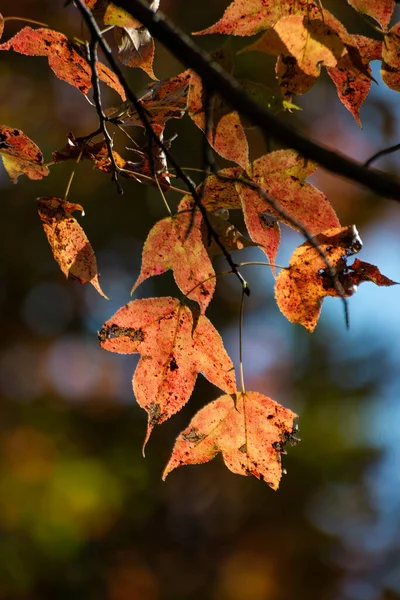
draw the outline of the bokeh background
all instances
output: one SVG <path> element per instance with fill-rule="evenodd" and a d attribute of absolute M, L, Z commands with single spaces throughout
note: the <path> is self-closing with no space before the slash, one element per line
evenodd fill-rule
<path fill-rule="evenodd" d="M 111 299 L 108 303 L 90 287 L 66 281 L 54 261 L 35 208 L 36 196 L 63 196 L 73 165 L 52 165 L 50 178 L 35 183 L 23 177 L 13 186 L 0 166 L 0 307 L 0 599 L 15 600 L 201 600 L 388 600 L 400 597 L 400 289 L 378 288 L 366 282 L 350 301 L 351 328 L 346 331 L 341 301 L 332 298 L 325 301 L 320 322 L 313 336 L 284 320 L 273 298 L 273 278 L 267 268 L 251 267 L 245 271 L 252 291 L 245 308 L 244 351 L 247 388 L 261 391 L 298 413 L 302 442 L 283 459 L 288 472 L 276 494 L 261 482 L 230 474 L 219 457 L 207 465 L 177 469 L 164 483 L 159 479 L 176 437 L 197 410 L 219 393 L 200 376 L 189 406 L 153 433 L 144 459 L 140 456 L 146 421 L 133 396 L 130 382 L 137 358 L 109 354 L 99 349 L 96 335 L 105 320 L 130 299 L 129 291 L 139 271 L 142 244 L 151 226 L 166 212 L 155 190 L 123 179 L 125 194 L 119 197 L 108 176 L 94 171 L 88 163 L 79 164 L 68 200 L 84 205 L 86 215 L 81 221 L 97 254 L 102 286 Z M 54 77 L 45 60 L 3 52 L 0 56 L 0 122 L 21 129 L 38 144 L 50 162 L 52 151 L 63 146 L 69 131 L 82 136 L 97 128 L 96 115 L 82 94 Z M 324 74 L 310 93 L 296 100 L 303 112 L 282 115 L 317 139 L 361 160 L 399 140 L 399 98 L 380 81 L 378 62 L 373 64 L 375 83 L 361 112 L 362 130 L 338 100 L 333 85 Z M 400 211 L 397 203 L 381 199 L 362 188 L 321 171 L 313 179 L 333 203 L 343 224 L 356 223 L 365 245 L 359 258 L 377 264 L 386 275 L 400 282 Z M 71 36 L 83 37 L 85 31 L 75 8 L 61 0 L 1 0 L 0 13 L 37 19 Z M 221 279 L 208 315 L 222 333 L 229 351 L 238 365 L 238 322 L 240 290 L 234 277 Z M 200 30 L 216 21 L 228 4 L 227 0 L 162 0 L 161 8 L 187 32 Z M 201 137 L 189 119 L 168 122 L 167 132 L 180 134 L 172 148 L 184 167 L 201 167 Z M 249 52 L 236 58 L 236 75 L 274 86 L 273 61 L 264 55 Z M 323 4 L 343 20 L 350 32 L 375 34 L 342 0 L 323 0 Z M 184 68 L 157 43 L 155 73 L 161 80 L 179 72 Z M 141 285 L 138 297 L 177 293 L 170 274 Z M 286 264 L 302 237 L 285 229 L 279 264 Z M 266 152 L 263 137 L 254 129 L 248 131 L 253 159 Z M 144 92 L 150 80 L 139 70 L 126 70 L 135 91 Z M 220 46 L 224 39 L 212 36 L 196 40 L 209 51 Z M 399 157 L 393 154 L 378 165 L 394 173 L 398 171 Z M 3 39 L 7 39 L 25 24 L 9 21 Z M 263 254 L 252 249 L 244 252 L 241 260 L 263 260 Z M 109 106 L 119 103 L 114 93 L 104 89 L 104 103 Z M 234 40 L 234 51 L 249 40 Z M 180 197 L 169 194 L 172 205 Z"/>

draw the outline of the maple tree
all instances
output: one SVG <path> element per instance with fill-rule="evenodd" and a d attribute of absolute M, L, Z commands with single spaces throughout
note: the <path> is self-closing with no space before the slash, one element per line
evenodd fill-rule
<path fill-rule="evenodd" d="M 53 152 L 52 161 L 46 164 L 39 146 L 13 124 L 0 124 L 0 154 L 9 177 L 14 183 L 22 174 L 35 181 L 47 177 L 57 163 L 89 160 L 97 171 L 111 175 L 120 193 L 122 177 L 157 188 L 168 215 L 153 225 L 144 244 L 140 273 L 131 292 L 147 279 L 171 270 L 182 296 L 135 299 L 112 315 L 99 331 L 100 347 L 114 353 L 141 354 L 133 379 L 133 390 L 138 403 L 149 415 L 145 445 L 153 429 L 177 413 L 188 401 L 200 372 L 224 394 L 200 410 L 177 439 L 163 477 L 178 466 L 206 462 L 220 452 L 228 468 L 235 473 L 255 476 L 277 489 L 283 472 L 281 462 L 286 443 L 297 444 L 295 414 L 270 398 L 245 388 L 243 370 L 240 362 L 240 386 L 236 384 L 234 366 L 223 345 L 221 337 L 205 314 L 215 292 L 218 276 L 213 267 L 213 257 L 223 254 L 230 274 L 238 279 L 242 292 L 242 307 L 249 290 L 242 271 L 249 263 L 236 262 L 231 253 L 253 245 L 265 254 L 275 278 L 275 298 L 285 318 L 313 332 L 319 319 L 323 299 L 328 296 L 342 299 L 348 321 L 347 300 L 365 280 L 384 287 L 396 284 L 375 266 L 351 257 L 363 247 L 355 225 L 342 225 L 329 199 L 308 181 L 320 164 L 386 195 L 400 197 L 400 180 L 358 164 L 315 143 L 280 122 L 277 113 L 296 111 L 296 96 L 308 92 L 325 68 L 336 88 L 339 100 L 361 126 L 360 109 L 373 83 L 370 62 L 381 60 L 383 82 L 393 90 L 400 90 L 399 23 L 389 28 L 395 0 L 347 0 L 366 19 L 380 38 L 349 34 L 344 25 L 317 0 L 233 0 L 219 21 L 193 35 L 260 36 L 240 50 L 277 56 L 275 71 L 280 97 L 255 82 L 238 82 L 232 78 L 233 58 L 224 46 L 209 58 L 159 16 L 159 2 L 91 0 L 75 0 L 76 13 L 87 25 L 85 41 L 72 39 L 48 27 L 27 25 L 0 46 L 1 51 L 46 58 L 53 73 L 88 98 L 90 91 L 100 127 L 80 138 L 69 132 L 66 144 Z M 70 201 L 70 184 L 63 198 L 42 197 L 37 200 L 38 213 L 54 256 L 66 278 L 90 284 L 102 295 L 94 250 L 73 212 L 84 208 Z M 174 140 L 163 137 L 167 122 L 187 115 L 203 134 L 204 171 L 196 185 L 170 152 Z M 185 70 L 159 82 L 152 68 L 157 37 L 185 64 Z M 246 129 L 250 121 L 284 145 L 252 160 Z M 303 234 L 305 241 L 295 250 L 287 267 L 275 265 L 280 242 L 280 223 Z M 141 69 L 153 80 L 140 98 L 126 81 L 121 65 Z M 131 161 L 123 149 L 115 150 L 111 131 L 121 129 L 138 160 Z M 119 95 L 120 105 L 104 106 L 100 81 Z M 231 211 L 241 211 L 249 238 L 244 235 L 229 220 Z M 139 146 L 126 127 L 144 128 L 146 144 Z M 171 210 L 167 195 L 170 191 L 184 194 L 175 211 Z M 117 50 L 114 55 L 101 28 L 112 29 Z M 221 169 L 217 165 L 216 156 L 235 164 Z M 0 35 L 7 33 L 7 19 L 0 15 Z M 98 59 L 99 47 L 103 52 L 108 66 Z M 186 187 L 185 191 L 174 185 L 179 178 Z"/>

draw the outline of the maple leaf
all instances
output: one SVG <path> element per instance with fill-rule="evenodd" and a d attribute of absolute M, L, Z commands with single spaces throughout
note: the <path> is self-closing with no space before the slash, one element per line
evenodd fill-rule
<path fill-rule="evenodd" d="M 400 38 L 400 23 L 397 23 L 385 36 L 382 51 L 382 60 L 381 75 L 384 82 L 389 88 L 398 91 L 400 90 L 400 71 L 399 62 L 400 54 L 399 50 Z"/>
<path fill-rule="evenodd" d="M 81 53 L 81 48 L 61 33 L 47 28 L 41 28 L 34 30 L 29 27 L 25 27 L 9 40 L 0 45 L 0 50 L 12 50 L 21 54 L 31 56 L 46 56 L 50 66 L 57 77 L 75 87 L 86 95 L 91 87 L 91 79 L 92 73 L 91 68 L 85 57 Z M 111 87 L 125 100 L 125 93 L 116 75 L 106 66 L 98 61 L 97 66 L 99 79 Z"/>
<path fill-rule="evenodd" d="M 326 70 L 337 88 L 338 96 L 343 105 L 347 108 L 361 127 L 361 122 L 359 114 L 361 106 L 368 94 L 370 90 L 372 78 L 372 72 L 369 64 L 371 61 L 380 59 L 382 52 L 382 42 L 364 36 L 352 35 L 353 39 L 357 45 L 357 48 L 362 61 L 363 70 L 360 65 L 354 62 L 348 52 L 340 59 L 336 67 L 330 67 Z"/>
<path fill-rule="evenodd" d="M 194 312 L 171 296 L 132 301 L 117 311 L 103 326 L 99 334 L 101 347 L 109 351 L 125 354 L 140 353 L 141 357 L 133 377 L 133 389 L 138 404 L 148 412 L 148 426 L 145 440 L 146 444 L 154 426 L 163 422 L 181 409 L 189 399 L 192 393 L 199 371 L 213 384 L 228 393 L 235 391 L 235 378 L 232 362 L 225 350 L 220 335 L 207 318 Z"/>
<path fill-rule="evenodd" d="M 208 462 L 221 452 L 226 466 L 234 473 L 253 476 L 266 482 L 274 491 L 278 488 L 282 473 L 281 455 L 288 440 L 295 444 L 298 440 L 292 436 L 295 429 L 293 422 L 297 415 L 269 398 L 257 392 L 247 392 L 223 396 L 205 406 L 194 417 L 187 428 L 181 433 L 176 442 L 170 459 L 163 473 L 163 480 L 173 469 L 186 464 L 196 464 Z"/>
<path fill-rule="evenodd" d="M 314 330 L 318 321 L 323 300 L 327 296 L 336 297 L 340 296 L 327 270 L 326 264 L 317 249 L 309 242 L 305 242 L 295 250 L 289 264 L 289 268 L 282 271 L 277 278 L 275 288 L 275 296 L 281 312 L 292 322 L 301 324 L 310 331 Z M 356 259 L 351 267 L 347 265 L 346 258 L 360 251 L 362 244 L 355 225 L 347 227 L 330 229 L 313 238 L 331 265 L 335 269 L 345 297 L 349 297 L 355 293 L 359 284 L 365 281 L 371 281 L 380 286 L 390 286 L 396 283 L 382 275 L 377 267 Z"/>
<path fill-rule="evenodd" d="M 235 162 L 244 168 L 248 165 L 249 159 L 249 152 L 247 139 L 239 115 L 237 111 L 232 111 L 223 101 L 218 98 L 214 98 L 213 115 L 213 130 L 208 139 L 209 142 L 216 152 L 226 159 Z M 204 132 L 205 128 L 204 95 L 203 85 L 200 78 L 196 73 L 192 72 L 189 86 L 188 101 L 188 111 L 189 115 L 196 125 Z"/>
<path fill-rule="evenodd" d="M 81 283 L 90 282 L 93 286 L 104 298 L 108 299 L 101 289 L 98 278 L 97 264 L 94 252 L 83 230 L 71 213 L 77 210 L 84 212 L 79 204 L 73 204 L 61 199 L 53 197 L 42 197 L 37 200 L 38 210 L 44 230 L 53 252 L 54 257 L 63 272 L 68 279 L 77 280 Z"/>
<path fill-rule="evenodd" d="M 205 311 L 213 296 L 216 284 L 215 273 L 206 249 L 203 243 L 201 230 L 202 216 L 197 208 L 192 208 L 192 200 L 191 196 L 185 196 L 182 200 L 177 214 L 157 222 L 149 233 L 143 248 L 141 271 L 132 289 L 132 294 L 141 283 L 151 276 L 159 275 L 172 269 L 175 281 L 180 290 L 191 299 L 198 302 L 203 313 Z"/>
<path fill-rule="evenodd" d="M 385 31 L 387 29 L 393 13 L 395 5 L 395 0 L 380 0 L 376 1 L 366 0 L 346 0 L 354 9 L 375 19 L 382 27 Z"/>
<path fill-rule="evenodd" d="M 334 67 L 344 52 L 344 44 L 334 29 L 320 20 L 309 20 L 308 16 L 298 15 L 292 15 L 280 18 L 273 27 L 267 30 L 258 41 L 244 49 L 243 51 L 258 51 L 282 56 L 276 67 L 280 85 L 285 95 L 300 94 L 308 90 L 320 74 L 321 66 L 327 66 Z"/>
<path fill-rule="evenodd" d="M 41 179 L 49 174 L 48 168 L 43 165 L 43 155 L 37 145 L 20 130 L 3 125 L 0 125 L 0 154 L 3 160 L 4 166 L 12 182 L 16 182 L 18 177 L 23 174 L 27 175 L 30 179 L 35 180 Z"/>
<path fill-rule="evenodd" d="M 325 195 L 304 180 L 315 172 L 317 165 L 311 161 L 306 161 L 293 150 L 279 150 L 265 155 L 254 161 L 247 170 L 247 175 L 264 190 L 266 194 L 278 202 L 287 215 L 295 220 L 313 235 L 331 227 L 339 227 L 339 222 L 335 212 Z M 281 215 L 254 190 L 238 182 L 236 187 L 241 199 L 246 226 L 252 240 L 262 246 L 270 262 L 274 264 L 280 241 L 280 232 L 277 220 L 281 221 L 293 228 L 293 223 Z"/>
<path fill-rule="evenodd" d="M 221 209 L 241 209 L 241 203 L 240 197 L 237 191 L 235 182 L 243 174 L 243 169 L 236 167 L 233 167 L 220 170 L 217 175 L 209 175 L 206 179 L 198 188 L 198 192 L 201 193 L 202 203 L 210 212 Z"/>

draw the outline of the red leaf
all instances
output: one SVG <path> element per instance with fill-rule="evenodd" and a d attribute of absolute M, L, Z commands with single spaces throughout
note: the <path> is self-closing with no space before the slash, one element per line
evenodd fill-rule
<path fill-rule="evenodd" d="M 386 30 L 390 22 L 395 6 L 395 0 L 347 0 L 350 5 L 356 10 L 373 18 L 381 25 L 384 30 Z"/>
<path fill-rule="evenodd" d="M 23 55 L 36 56 L 44 56 L 48 58 L 49 65 L 57 77 L 75 87 L 86 95 L 91 87 L 91 69 L 86 59 L 80 52 L 80 48 L 71 41 L 62 33 L 48 29 L 42 28 L 34 30 L 29 27 L 25 27 L 6 43 L 0 44 L 0 50 L 13 50 Z M 125 93 L 116 75 L 107 67 L 97 62 L 99 78 L 118 92 L 122 99 L 125 100 Z"/>
<path fill-rule="evenodd" d="M 353 35 L 353 39 L 357 43 L 357 47 L 365 70 L 361 70 L 353 61 L 348 52 L 341 58 L 336 67 L 326 69 L 337 89 L 339 99 L 354 117 L 359 125 L 361 126 L 359 114 L 361 106 L 368 94 L 371 86 L 372 77 L 369 62 L 380 58 L 382 53 L 382 42 L 363 36 Z"/>
<path fill-rule="evenodd" d="M 49 174 L 48 168 L 43 165 L 43 157 L 42 153 L 36 144 L 31 140 L 20 130 L 3 125 L 0 125 L 0 154 L 3 160 L 4 166 L 12 181 L 15 183 L 20 175 L 24 174 L 33 180 L 37 180 L 41 179 Z"/>
<path fill-rule="evenodd" d="M 107 299 L 100 286 L 98 279 L 97 265 L 95 255 L 86 235 L 76 219 L 72 217 L 71 212 L 78 210 L 83 211 L 82 207 L 54 197 L 41 198 L 37 200 L 39 214 L 48 240 L 52 249 L 54 257 L 63 272 L 68 279 L 77 280 L 81 283 L 90 282 L 101 295 Z"/>
<path fill-rule="evenodd" d="M 279 308 L 289 321 L 300 324 L 310 331 L 314 330 L 319 318 L 323 299 L 327 296 L 339 296 L 331 278 L 327 272 L 326 264 L 316 248 L 309 242 L 305 242 L 295 250 L 289 264 L 289 268 L 281 271 L 277 278 L 275 288 L 275 295 Z M 331 264 L 336 270 L 345 296 L 351 296 L 357 289 L 353 282 L 345 274 L 347 267 L 346 258 L 358 252 L 363 247 L 355 225 L 346 227 L 329 229 L 314 238 L 319 247 Z"/>
<path fill-rule="evenodd" d="M 145 441 L 145 445 L 154 426 L 163 422 L 181 409 L 189 399 L 192 393 L 198 373 L 202 372 L 209 381 L 230 394 L 235 390 L 235 378 L 232 363 L 224 348 L 221 337 L 208 319 L 204 316 L 192 313 L 190 309 L 175 298 L 166 297 L 131 301 L 105 323 L 100 332 L 99 338 L 102 348 L 116 353 L 141 353 L 141 358 L 133 377 L 133 387 L 137 402 L 148 412 L 148 427 Z"/>
<path fill-rule="evenodd" d="M 207 405 L 196 414 L 187 428 L 181 433 L 176 442 L 170 459 L 163 473 L 163 480 L 173 469 L 186 464 L 196 464 L 208 462 L 221 452 L 226 466 L 234 473 L 253 476 L 266 482 L 274 491 L 278 488 L 282 473 L 281 462 L 281 454 L 288 440 L 295 444 L 298 440 L 292 436 L 294 429 L 293 420 L 298 416 L 271 399 L 256 392 L 247 392 L 223 396 Z"/>
<path fill-rule="evenodd" d="M 290 150 L 279 150 L 265 155 L 252 163 L 248 170 L 248 175 L 271 197 L 278 202 L 284 211 L 312 234 L 318 233 L 332 227 L 338 227 L 339 223 L 335 211 L 322 192 L 305 182 L 305 178 L 313 174 L 317 167 L 315 163 L 305 160 L 294 151 Z M 280 215 L 255 191 L 241 184 L 236 184 L 242 201 L 246 225 L 252 240 L 257 243 L 261 244 L 271 263 L 274 263 L 280 240 L 279 226 L 275 219 L 295 228 L 291 222 Z M 272 219 L 267 215 L 272 215 Z"/>
<path fill-rule="evenodd" d="M 151 276 L 159 275 L 171 269 L 173 270 L 174 278 L 180 290 L 191 299 L 197 301 L 204 313 L 214 294 L 216 282 L 214 269 L 203 243 L 201 229 L 202 217 L 198 209 L 192 210 L 191 197 L 187 196 L 181 202 L 180 207 L 181 211 L 172 217 L 168 217 L 160 221 L 153 227 L 148 236 L 143 249 L 141 272 L 132 290 L 132 294 L 141 283 Z"/>

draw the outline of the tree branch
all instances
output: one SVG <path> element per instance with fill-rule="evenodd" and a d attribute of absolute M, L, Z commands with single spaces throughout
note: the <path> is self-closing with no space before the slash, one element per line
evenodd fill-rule
<path fill-rule="evenodd" d="M 159 12 L 155 13 L 141 0 L 113 0 L 114 4 L 124 9 L 145 26 L 155 38 L 161 42 L 181 63 L 195 71 L 202 78 L 204 85 L 218 93 L 235 109 L 245 116 L 255 125 L 287 147 L 293 148 L 305 157 L 314 161 L 329 171 L 363 185 L 378 194 L 400 202 L 400 179 L 374 169 L 370 169 L 359 163 L 314 141 L 289 125 L 283 122 L 270 112 L 253 101 L 244 91 L 236 80 L 211 61 L 208 55 L 185 34 L 172 24 Z"/>

